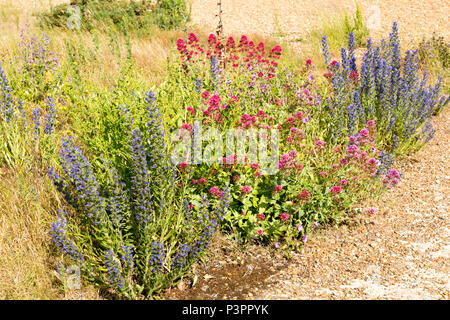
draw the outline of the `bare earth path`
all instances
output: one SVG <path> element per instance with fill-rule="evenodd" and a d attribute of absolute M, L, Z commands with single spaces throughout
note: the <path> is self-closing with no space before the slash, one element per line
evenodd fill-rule
<path fill-rule="evenodd" d="M 399 168 L 404 175 L 400 185 L 375 202 L 366 204 L 377 208 L 376 215 L 363 218 L 360 223 L 322 230 L 315 234 L 301 252 L 296 254 L 282 270 L 261 281 L 242 297 L 249 299 L 449 299 L 450 287 L 450 223 L 449 219 L 450 171 L 450 112 L 448 107 L 432 121 L 437 130 L 435 137 L 424 149 L 408 158 Z M 280 29 L 284 32 L 296 36 L 308 33 L 320 17 L 342 9 L 354 12 L 354 1 L 341 0 L 327 1 L 260 0 L 256 1 L 223 0 L 224 34 L 258 33 L 271 36 Z M 371 33 L 374 37 L 387 36 L 393 20 L 399 22 L 401 39 L 415 40 L 436 31 L 448 39 L 450 31 L 447 13 L 450 9 L 450 1 L 371 1 L 359 0 L 365 19 L 372 19 Z M 215 15 L 217 11 L 216 0 L 193 0 L 192 23 L 209 27 L 213 32 L 217 22 Z"/>

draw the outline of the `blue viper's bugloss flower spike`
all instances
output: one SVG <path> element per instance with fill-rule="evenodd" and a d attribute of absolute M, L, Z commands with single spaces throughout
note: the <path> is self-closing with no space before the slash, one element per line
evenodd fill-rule
<path fill-rule="evenodd" d="M 360 94 L 358 90 L 355 90 L 354 94 L 353 95 L 353 102 L 356 106 L 357 114 L 358 118 L 361 123 L 366 123 L 366 118 L 363 106 L 362 106 L 360 98 Z"/>
<path fill-rule="evenodd" d="M 129 269 L 133 268 L 134 264 L 133 259 L 133 253 L 134 249 L 133 245 L 129 244 L 131 245 L 122 245 L 122 252 L 123 250 L 122 260 L 124 267 L 124 269 Z"/>
<path fill-rule="evenodd" d="M 163 268 L 166 257 L 165 249 L 163 243 L 159 241 L 156 241 L 152 243 L 150 253 L 149 266 L 153 272 L 161 271 Z"/>
<path fill-rule="evenodd" d="M 192 246 L 185 243 L 179 247 L 179 249 L 176 254 L 171 266 L 173 270 L 180 269 L 182 269 L 185 265 L 187 261 L 188 256 L 192 248 Z"/>
<path fill-rule="evenodd" d="M 219 72 L 217 58 L 216 56 L 212 56 L 211 59 L 211 69 L 212 81 L 214 89 L 217 90 L 218 80 Z"/>
<path fill-rule="evenodd" d="M 355 51 L 355 41 L 353 32 L 350 32 L 349 36 L 348 45 L 348 58 L 347 58 L 349 65 L 350 69 L 350 73 L 351 72 L 359 73 L 358 72 L 356 64 L 356 59 L 354 55 Z"/>
<path fill-rule="evenodd" d="M 154 93 L 151 91 L 146 94 L 148 117 L 147 129 L 148 143 L 148 161 L 150 173 L 154 179 L 162 179 L 169 181 L 169 185 L 174 186 L 176 178 L 176 167 L 172 162 L 165 141 L 165 132 L 161 114 L 154 102 Z"/>
<path fill-rule="evenodd" d="M 380 163 L 380 164 L 377 169 L 377 171 L 375 177 L 383 176 L 387 174 L 393 163 L 394 159 L 393 155 L 390 153 L 381 152 L 379 159 Z"/>
<path fill-rule="evenodd" d="M 399 145 L 399 138 L 398 136 L 394 134 L 392 138 L 392 142 L 391 151 L 389 151 L 393 154 L 395 152 Z"/>
<path fill-rule="evenodd" d="M 215 210 L 214 215 L 215 218 L 221 221 L 223 220 L 227 210 L 229 206 L 230 198 L 230 190 L 228 186 L 223 189 L 221 199 L 218 205 Z"/>
<path fill-rule="evenodd" d="M 349 136 L 353 136 L 355 132 L 357 123 L 357 118 L 358 114 L 357 105 L 353 103 L 347 107 L 348 134 Z"/>
<path fill-rule="evenodd" d="M 128 191 L 127 187 L 125 183 L 121 181 L 121 178 L 116 168 L 109 164 L 108 169 L 111 175 L 111 184 L 112 192 L 106 200 L 106 208 L 110 219 L 114 227 L 118 229 L 121 227 L 122 223 L 123 215 L 130 212 L 130 200 L 128 196 Z"/>
<path fill-rule="evenodd" d="M 324 35 L 321 42 L 322 44 L 322 53 L 325 59 L 325 63 L 327 67 L 329 65 L 331 61 L 331 57 L 329 52 L 327 40 L 326 35 Z"/>
<path fill-rule="evenodd" d="M 142 135 L 139 129 L 135 129 L 132 134 L 131 149 L 133 156 L 133 162 L 132 166 L 133 174 L 132 181 L 134 198 L 132 199 L 134 206 L 136 221 L 143 227 L 153 220 L 153 205 L 151 188 L 152 184 L 151 176 L 149 173 L 146 150 L 142 140 Z"/>
<path fill-rule="evenodd" d="M 121 118 L 126 127 L 128 131 L 131 131 L 131 127 L 134 123 L 134 119 L 127 105 L 120 104 L 119 106 L 119 110 Z"/>
<path fill-rule="evenodd" d="M 40 110 L 38 107 L 33 109 L 33 114 L 34 132 L 35 136 L 34 139 L 38 139 L 37 138 L 39 134 L 40 120 L 41 112 L 40 114 Z"/>
<path fill-rule="evenodd" d="M 104 262 L 107 269 L 108 277 L 108 279 L 113 286 L 120 289 L 124 287 L 125 283 L 124 276 L 123 278 L 122 272 L 122 268 L 120 263 L 116 256 L 112 250 L 106 250 L 104 256 Z"/>
<path fill-rule="evenodd" d="M 60 251 L 65 255 L 69 257 L 76 262 L 83 262 L 84 258 L 81 253 L 79 249 L 74 242 L 67 237 L 67 220 L 64 213 L 62 211 L 58 210 L 60 212 L 56 221 L 51 224 L 51 229 L 50 233 L 53 241 Z"/>
<path fill-rule="evenodd" d="M 12 90 L 8 79 L 2 67 L 0 62 L 0 117 L 4 118 L 8 122 L 14 116 L 15 112 L 15 105 L 14 99 L 12 96 Z"/>
<path fill-rule="evenodd" d="M 196 93 L 200 93 L 202 88 L 202 79 L 196 79 L 195 82 L 195 89 Z"/>
<path fill-rule="evenodd" d="M 46 134 L 50 134 L 54 132 L 54 129 L 56 117 L 56 110 L 53 98 L 52 97 L 48 97 L 46 101 L 48 106 L 48 112 L 46 113 L 45 120 L 45 126 L 44 131 Z"/>
<path fill-rule="evenodd" d="M 100 192 L 100 185 L 95 176 L 91 165 L 78 147 L 74 145 L 72 137 L 62 139 L 62 148 L 60 151 L 60 158 L 61 164 L 64 174 L 63 178 L 64 182 L 57 185 L 66 196 L 70 204 L 76 208 L 83 210 L 92 221 L 96 225 L 100 223 L 102 218 L 106 216 L 105 207 L 105 201 Z"/>
<path fill-rule="evenodd" d="M 152 105 L 155 100 L 156 100 L 155 95 L 151 89 L 150 91 L 145 94 L 145 101 L 146 101 L 148 105 Z"/>
<path fill-rule="evenodd" d="M 191 249 L 192 257 L 196 257 L 197 255 L 208 247 L 213 236 L 218 229 L 220 224 L 224 217 L 228 208 L 230 199 L 230 191 L 228 187 L 226 187 L 221 191 L 222 195 L 218 204 L 213 212 L 211 212 L 210 207 L 209 201 L 206 195 L 203 195 L 201 201 L 198 214 L 197 212 L 196 230 L 200 230 L 200 236 L 198 240 L 193 244 Z"/>
<path fill-rule="evenodd" d="M 353 32 L 350 32 L 349 35 L 348 43 L 348 47 L 349 55 L 353 54 L 355 50 L 355 41 Z"/>
<path fill-rule="evenodd" d="M 348 77 L 351 71 L 350 68 L 350 63 L 348 59 L 347 51 L 343 46 L 341 49 L 342 71 L 343 77 L 346 83 L 348 81 Z"/>
<path fill-rule="evenodd" d="M 25 132 L 28 132 L 28 120 L 26 116 L 26 112 L 23 106 L 23 103 L 21 99 L 19 98 L 17 101 L 17 108 L 21 115 L 23 121 Z"/>

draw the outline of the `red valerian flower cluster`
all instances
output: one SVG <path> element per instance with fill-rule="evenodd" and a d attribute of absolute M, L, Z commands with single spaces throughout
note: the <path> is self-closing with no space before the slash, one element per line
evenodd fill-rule
<path fill-rule="evenodd" d="M 224 67 L 229 66 L 236 68 L 241 67 L 253 69 L 258 66 L 261 71 L 260 77 L 265 76 L 270 79 L 275 76 L 275 69 L 278 65 L 277 61 L 280 57 L 282 53 L 282 48 L 278 45 L 267 51 L 263 42 L 256 45 L 255 42 L 251 41 L 243 34 L 238 44 L 234 38 L 230 36 L 227 40 L 225 44 L 221 43 L 214 34 L 210 34 L 208 38 L 207 45 L 203 46 L 200 42 L 198 38 L 194 33 L 190 33 L 187 42 L 182 39 L 177 39 L 177 49 L 180 53 L 181 61 L 183 69 L 187 69 L 188 64 L 199 60 L 206 61 L 214 57 L 221 58 L 224 63 Z"/>

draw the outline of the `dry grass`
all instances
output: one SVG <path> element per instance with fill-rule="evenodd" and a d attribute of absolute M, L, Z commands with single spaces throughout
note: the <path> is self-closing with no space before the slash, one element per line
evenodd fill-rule
<path fill-rule="evenodd" d="M 49 205 L 49 198 L 47 184 L 41 177 L 32 177 L 20 172 L 9 172 L 1 176 L 0 187 L 0 254 L 1 258 L 0 263 L 0 299 L 49 299 L 60 295 L 62 291 L 53 285 L 54 278 L 49 267 L 48 254 L 51 250 L 47 226 L 50 214 L 45 207 Z"/>
<path fill-rule="evenodd" d="M 0 299 L 69 299 L 73 297 L 79 298 L 81 297 L 95 299 L 99 297 L 97 291 L 84 283 L 81 290 L 73 291 L 67 291 L 56 276 L 56 259 L 57 255 L 51 243 L 49 232 L 49 225 L 56 213 L 54 208 L 57 208 L 58 197 L 48 178 L 37 173 L 8 170 L 2 170 L 0 180 L 0 257 Z"/>

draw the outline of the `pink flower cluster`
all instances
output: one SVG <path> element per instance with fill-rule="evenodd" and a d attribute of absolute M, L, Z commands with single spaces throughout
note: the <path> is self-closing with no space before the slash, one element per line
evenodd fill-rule
<path fill-rule="evenodd" d="M 310 199 L 311 195 L 309 191 L 305 190 L 301 191 L 298 195 L 298 198 L 301 200 L 305 200 L 305 201 Z"/>
<path fill-rule="evenodd" d="M 202 103 L 207 106 L 207 108 L 203 110 L 203 115 L 207 116 L 214 120 L 219 124 L 221 124 L 223 120 L 222 110 L 226 109 L 228 105 L 221 105 L 221 98 L 216 94 L 210 95 L 209 91 L 204 91 L 202 94 Z"/>
<path fill-rule="evenodd" d="M 292 169 L 300 171 L 303 170 L 303 165 L 298 161 L 297 156 L 298 158 L 298 153 L 294 150 L 293 150 L 288 153 L 282 155 L 280 160 L 278 163 L 278 168 L 281 170 L 287 170 Z"/>
<path fill-rule="evenodd" d="M 214 186 L 210 188 L 209 191 L 211 195 L 215 195 L 216 197 L 220 199 L 223 195 L 223 192 L 219 190 L 219 188 L 215 186 Z"/>
<path fill-rule="evenodd" d="M 243 186 L 242 186 L 240 190 L 245 194 L 249 194 L 251 191 L 252 190 L 250 186 L 245 185 Z"/>
<path fill-rule="evenodd" d="M 286 213 L 281 213 L 280 215 L 280 219 L 285 222 L 289 221 L 290 218 L 290 214 Z"/>
<path fill-rule="evenodd" d="M 325 142 L 321 140 L 316 140 L 314 145 L 316 150 L 318 151 L 322 151 L 325 147 Z"/>
<path fill-rule="evenodd" d="M 397 185 L 399 182 L 400 177 L 400 173 L 395 169 L 391 169 L 387 175 L 382 181 L 386 188 L 390 189 Z"/>
<path fill-rule="evenodd" d="M 342 189 L 341 186 L 333 186 L 332 188 L 331 186 L 330 193 L 331 193 L 335 196 L 340 193 L 341 193 Z"/>
<path fill-rule="evenodd" d="M 308 122 L 308 118 L 304 117 L 304 115 L 301 111 L 299 112 L 298 112 L 289 117 L 286 121 L 286 125 L 290 128 L 297 126 L 300 126 L 303 122 L 303 124 Z"/>
<path fill-rule="evenodd" d="M 213 57 L 224 57 L 225 65 L 229 65 L 235 68 L 242 66 L 247 68 L 255 65 L 259 65 L 269 79 L 274 77 L 275 68 L 279 65 L 277 61 L 280 57 L 282 53 L 282 48 L 277 45 L 269 51 L 266 50 L 264 43 L 261 42 L 257 45 L 246 36 L 242 35 L 238 45 L 233 37 L 229 37 L 225 44 L 221 43 L 214 34 L 210 34 L 208 38 L 207 46 L 202 46 L 198 38 L 194 33 L 190 33 L 188 37 L 188 42 L 182 39 L 177 39 L 177 49 L 180 54 L 183 69 L 187 69 L 188 63 L 193 61 L 196 56 L 201 60 L 205 61 Z"/>
<path fill-rule="evenodd" d="M 351 164 L 355 164 L 363 170 L 367 171 L 372 175 L 376 174 L 378 162 L 373 158 L 369 158 L 369 154 L 360 148 L 367 144 L 370 148 L 370 152 L 376 153 L 376 149 L 373 145 L 374 141 L 374 137 L 376 134 L 375 129 L 375 125 L 374 121 L 370 120 L 366 125 L 366 127 L 359 132 L 356 137 L 352 136 L 348 138 L 350 145 L 346 148 L 344 157 L 339 160 L 339 164 L 334 164 L 332 169 L 336 169 L 340 166 Z M 337 146 L 333 151 L 337 153 L 341 153 L 341 146 Z"/>
<path fill-rule="evenodd" d="M 205 178 L 201 178 L 197 180 L 195 179 L 193 179 L 192 182 L 194 185 L 199 184 L 206 184 L 206 180 Z"/>
<path fill-rule="evenodd" d="M 227 164 L 227 165 L 231 165 L 236 164 L 238 159 L 237 160 L 237 155 L 233 154 L 234 155 L 230 155 L 226 157 L 222 157 L 224 158 L 222 160 L 224 165 Z"/>
<path fill-rule="evenodd" d="M 256 116 L 252 116 L 246 113 L 241 116 L 241 122 L 242 128 L 250 128 L 256 123 L 257 119 L 257 117 Z"/>
<path fill-rule="evenodd" d="M 301 89 L 296 92 L 298 100 L 298 104 L 304 103 L 308 105 L 313 105 L 314 103 L 314 98 L 309 89 L 305 88 Z"/>
<path fill-rule="evenodd" d="M 297 195 L 300 201 L 304 204 L 311 198 L 311 195 L 309 191 L 305 190 L 302 191 Z"/>

